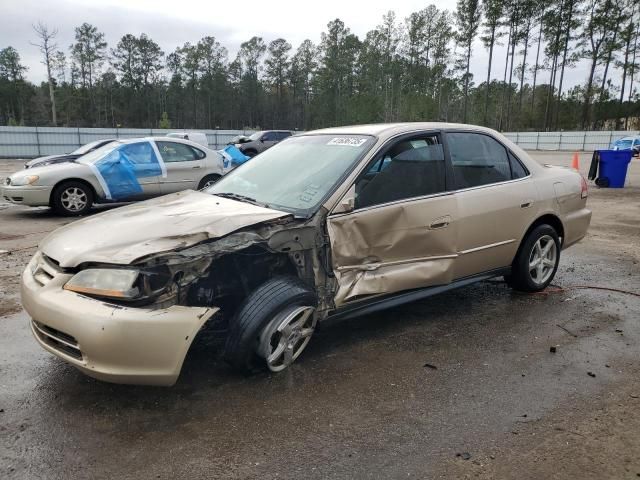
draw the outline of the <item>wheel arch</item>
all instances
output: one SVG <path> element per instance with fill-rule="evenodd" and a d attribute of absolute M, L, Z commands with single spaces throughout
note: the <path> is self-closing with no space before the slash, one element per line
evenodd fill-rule
<path fill-rule="evenodd" d="M 554 228 L 560 238 L 560 246 L 561 250 L 564 242 L 564 227 L 561 220 L 557 215 L 550 213 L 545 213 L 532 222 L 525 232 L 521 239 L 519 244 L 518 249 L 514 257 L 514 261 L 517 257 L 526 239 L 533 230 L 540 225 L 547 224 Z"/>
<path fill-rule="evenodd" d="M 57 182 L 52 188 L 49 199 L 49 205 L 52 206 L 53 204 L 53 196 L 57 188 L 61 185 L 66 182 L 78 182 L 83 184 L 87 186 L 91 191 L 94 197 L 94 201 L 98 199 L 99 197 L 98 193 L 94 185 L 90 182 L 85 179 L 73 177 L 69 178 L 66 178 Z"/>

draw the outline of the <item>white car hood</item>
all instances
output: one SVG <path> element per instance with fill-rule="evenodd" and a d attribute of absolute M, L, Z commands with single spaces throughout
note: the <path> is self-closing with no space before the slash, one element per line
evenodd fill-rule
<path fill-rule="evenodd" d="M 74 267 L 85 262 L 99 262 L 121 264 L 128 264 L 146 255 L 187 247 L 208 239 L 219 238 L 242 228 L 291 215 L 288 213 L 189 190 L 115 209 L 74 222 L 51 233 L 40 244 L 41 251 L 64 267 Z"/>

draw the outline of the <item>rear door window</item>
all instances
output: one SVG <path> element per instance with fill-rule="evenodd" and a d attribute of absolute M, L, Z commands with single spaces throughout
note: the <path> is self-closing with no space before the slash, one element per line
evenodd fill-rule
<path fill-rule="evenodd" d="M 264 141 L 277 141 L 278 139 L 275 132 L 265 132 L 267 133 L 263 134 L 262 139 Z"/>
<path fill-rule="evenodd" d="M 204 158 L 204 153 L 200 150 L 185 144 L 172 142 L 158 141 L 156 143 L 164 162 L 168 163 L 175 162 L 181 162 L 198 160 Z"/>
<path fill-rule="evenodd" d="M 507 149 L 495 139 L 487 135 L 470 132 L 448 132 L 447 139 L 457 189 L 469 188 L 512 180 L 511 167 Z"/>
<path fill-rule="evenodd" d="M 510 152 L 508 152 L 509 159 L 511 167 L 512 175 L 513 179 L 523 178 L 530 174 L 528 171 L 516 157 Z"/>

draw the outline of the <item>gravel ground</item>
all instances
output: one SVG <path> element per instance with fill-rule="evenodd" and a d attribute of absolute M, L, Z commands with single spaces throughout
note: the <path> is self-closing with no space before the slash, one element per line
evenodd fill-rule
<path fill-rule="evenodd" d="M 0 478 L 123 478 L 506 478 L 640 478 L 640 297 L 578 286 L 608 287 L 640 293 L 640 160 L 634 160 L 624 190 L 591 188 L 589 204 L 594 213 L 589 235 L 579 244 L 564 252 L 554 287 L 538 295 L 516 295 L 499 282 L 488 282 L 351 321 L 333 322 L 321 329 L 297 365 L 279 375 L 236 376 L 219 360 L 211 344 L 199 341 L 190 353 L 178 384 L 170 389 L 113 385 L 89 379 L 37 346 L 27 327 L 27 318 L 19 304 L 19 275 L 44 234 L 72 220 L 56 217 L 47 209 L 31 209 L 0 204 L 0 253 L 0 279 Z M 570 164 L 570 153 L 534 153 L 541 163 Z M 21 163 L 0 161 L 0 177 L 18 168 Z M 581 155 L 581 171 L 587 172 L 589 155 Z"/>

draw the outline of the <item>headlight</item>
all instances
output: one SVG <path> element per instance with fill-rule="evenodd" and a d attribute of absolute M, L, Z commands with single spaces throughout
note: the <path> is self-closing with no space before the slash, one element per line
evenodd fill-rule
<path fill-rule="evenodd" d="M 14 177 L 10 178 L 10 185 L 19 186 L 32 185 L 40 178 L 36 175 L 28 175 L 30 176 Z"/>
<path fill-rule="evenodd" d="M 140 273 L 138 270 L 124 269 L 100 269 L 96 268 L 83 270 L 76 274 L 65 284 L 63 288 L 71 291 L 104 297 L 109 297 L 132 300 L 139 297 L 140 291 L 136 285 L 136 281 Z"/>

